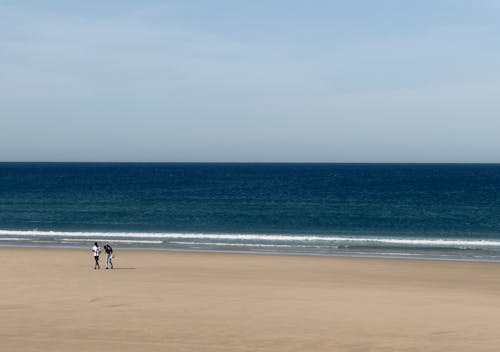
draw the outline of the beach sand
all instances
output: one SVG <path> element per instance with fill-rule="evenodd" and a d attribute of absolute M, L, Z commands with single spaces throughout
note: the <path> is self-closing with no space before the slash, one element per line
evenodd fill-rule
<path fill-rule="evenodd" d="M 500 263 L 418 261 L 414 260 L 209 253 L 185 253 L 158 251 L 118 251 L 114 270 L 93 270 L 91 250 L 65 249 L 0 248 L 0 350 L 5 351 L 242 351 L 500 351 Z"/>

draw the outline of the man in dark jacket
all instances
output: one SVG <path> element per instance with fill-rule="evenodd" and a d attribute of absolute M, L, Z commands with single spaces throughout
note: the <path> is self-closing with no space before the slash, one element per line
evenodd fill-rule
<path fill-rule="evenodd" d="M 104 247 L 104 248 L 106 255 L 106 269 L 110 268 L 113 269 L 113 265 L 112 261 L 113 255 L 113 250 L 111 246 L 107 243 L 106 244 Z"/>

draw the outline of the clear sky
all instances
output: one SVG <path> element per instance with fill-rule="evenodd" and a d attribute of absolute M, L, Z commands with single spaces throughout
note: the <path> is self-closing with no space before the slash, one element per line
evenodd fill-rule
<path fill-rule="evenodd" d="M 0 161 L 244 161 L 377 162 L 500 162 L 500 1 L 490 0 L 354 1 L 262 1 L 258 0 L 164 1 L 89 0 L 83 1 L 0 1 Z"/>

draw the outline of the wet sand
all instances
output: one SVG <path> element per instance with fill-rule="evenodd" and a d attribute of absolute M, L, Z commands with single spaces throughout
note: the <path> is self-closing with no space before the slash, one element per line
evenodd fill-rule
<path fill-rule="evenodd" d="M 177 253 L 158 251 L 118 251 L 114 270 L 93 270 L 91 250 L 61 249 L 0 248 L 0 350 L 8 351 L 204 351 L 499 351 L 500 344 L 500 263 L 449 262 L 384 259 L 206 253 Z"/>

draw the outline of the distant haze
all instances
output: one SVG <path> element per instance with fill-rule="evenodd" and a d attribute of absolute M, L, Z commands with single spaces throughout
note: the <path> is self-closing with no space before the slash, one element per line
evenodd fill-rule
<path fill-rule="evenodd" d="M 0 1 L 0 161 L 200 161 L 423 162 L 500 162 L 500 4 L 493 0 L 463 1 L 217 1 Z"/>

